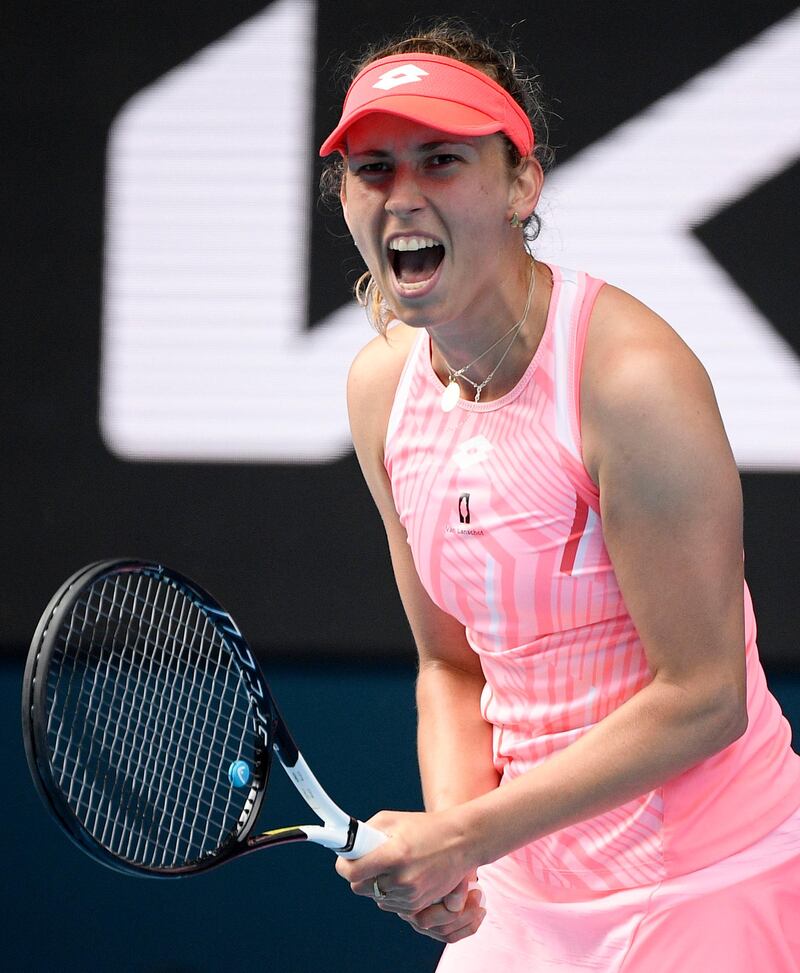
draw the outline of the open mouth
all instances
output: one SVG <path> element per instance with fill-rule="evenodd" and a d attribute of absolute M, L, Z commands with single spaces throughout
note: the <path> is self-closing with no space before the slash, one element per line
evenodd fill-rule
<path fill-rule="evenodd" d="M 444 257 L 444 246 L 433 238 L 417 236 L 395 238 L 388 243 L 388 258 L 396 279 L 404 287 L 422 286 L 433 278 Z"/>

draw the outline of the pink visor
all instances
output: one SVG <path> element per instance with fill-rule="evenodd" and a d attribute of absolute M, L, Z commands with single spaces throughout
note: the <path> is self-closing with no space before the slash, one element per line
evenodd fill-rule
<path fill-rule="evenodd" d="M 391 55 L 371 63 L 355 78 L 346 95 L 340 122 L 320 148 L 320 156 L 326 156 L 336 151 L 346 155 L 346 134 L 351 125 L 368 114 L 379 112 L 404 118 L 453 135 L 480 136 L 504 132 L 523 157 L 528 156 L 534 147 L 534 137 L 529 118 L 509 93 L 487 75 L 458 60 L 431 54 Z"/>

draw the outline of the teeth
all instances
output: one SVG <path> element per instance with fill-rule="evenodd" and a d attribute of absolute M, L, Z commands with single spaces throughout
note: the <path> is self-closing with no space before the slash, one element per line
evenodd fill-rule
<path fill-rule="evenodd" d="M 437 240 L 426 237 L 402 237 L 395 238 L 389 242 L 388 246 L 390 250 L 403 251 L 416 251 L 422 249 L 441 245 Z"/>

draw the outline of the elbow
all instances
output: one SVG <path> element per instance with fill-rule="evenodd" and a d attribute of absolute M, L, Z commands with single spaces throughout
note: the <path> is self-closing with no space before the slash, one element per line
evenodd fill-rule
<path fill-rule="evenodd" d="M 749 719 L 746 704 L 738 708 L 732 728 L 731 737 L 728 744 L 735 742 L 744 735 L 748 727 Z"/>
<path fill-rule="evenodd" d="M 746 694 L 735 688 L 728 692 L 722 693 L 718 699 L 716 709 L 715 731 L 714 736 L 718 751 L 724 749 L 734 743 L 744 735 L 748 727 L 749 718 L 747 709 Z"/>
<path fill-rule="evenodd" d="M 744 666 L 713 671 L 707 671 L 689 682 L 683 684 L 681 696 L 686 707 L 682 717 L 687 720 L 687 726 L 693 724 L 699 750 L 705 750 L 704 759 L 722 751 L 745 735 L 748 727 L 747 688 L 747 675 Z"/>
<path fill-rule="evenodd" d="M 723 681 L 712 686 L 707 680 L 702 686 L 697 685 L 693 692 L 684 688 L 679 694 L 680 703 L 673 713 L 673 718 L 688 731 L 687 742 L 695 761 L 702 761 L 725 749 L 743 736 L 748 728 L 748 716 L 745 691 L 743 687 Z"/>

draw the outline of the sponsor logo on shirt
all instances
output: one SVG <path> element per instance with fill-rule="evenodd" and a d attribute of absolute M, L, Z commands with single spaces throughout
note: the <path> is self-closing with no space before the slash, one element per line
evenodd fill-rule
<path fill-rule="evenodd" d="M 479 536 L 485 534 L 484 530 L 471 526 L 470 493 L 465 491 L 459 495 L 457 503 L 459 522 L 458 526 L 449 524 L 445 526 L 445 533 L 464 535 Z"/>

